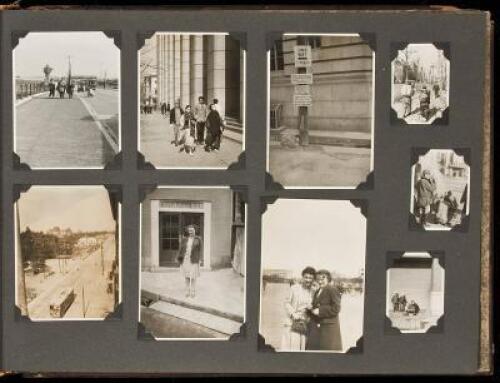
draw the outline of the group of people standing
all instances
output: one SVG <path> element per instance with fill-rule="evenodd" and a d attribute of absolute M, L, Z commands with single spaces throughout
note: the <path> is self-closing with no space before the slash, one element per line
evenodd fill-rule
<path fill-rule="evenodd" d="M 54 98 L 56 89 L 59 95 L 59 98 L 63 98 L 65 97 L 65 93 L 67 93 L 70 100 L 73 96 L 75 85 L 73 81 L 69 81 L 68 83 L 63 79 L 60 80 L 56 83 L 52 78 L 49 82 L 49 98 Z"/>
<path fill-rule="evenodd" d="M 341 308 L 341 292 L 333 285 L 331 273 L 324 269 L 316 271 L 313 267 L 307 266 L 301 273 L 301 282 L 291 286 L 290 293 L 285 302 L 286 319 L 284 325 L 281 349 L 298 351 L 303 350 L 319 350 L 342 351 L 342 343 L 339 316 Z"/>
<path fill-rule="evenodd" d="M 415 215 L 419 224 L 425 226 L 432 223 L 437 224 L 453 226 L 461 223 L 462 210 L 461 205 L 465 206 L 467 195 L 467 185 L 466 185 L 459 202 L 450 189 L 441 196 L 437 194 L 437 187 L 436 180 L 428 169 L 422 171 L 421 177 L 416 181 L 415 188 Z"/>
<path fill-rule="evenodd" d="M 409 304 L 405 295 L 401 295 L 397 292 L 392 295 L 391 300 L 393 307 L 393 313 L 404 313 L 408 315 L 416 315 L 420 312 L 420 308 L 418 304 L 412 299 Z"/>
<path fill-rule="evenodd" d="M 177 147 L 182 146 L 178 151 L 193 155 L 198 145 L 204 145 L 205 152 L 219 151 L 221 143 L 222 134 L 224 129 L 224 123 L 219 111 L 218 100 L 214 99 L 212 103 L 208 107 L 205 102 L 205 98 L 201 95 L 198 99 L 198 103 L 193 109 L 191 105 L 187 105 L 182 109 L 179 98 L 176 100 L 173 108 L 168 104 L 162 103 L 160 110 L 162 114 L 165 118 L 169 118 L 170 125 L 173 130 L 174 135 L 174 139 L 171 143 Z"/>
<path fill-rule="evenodd" d="M 401 99 L 404 108 L 403 115 L 403 119 L 418 111 L 421 116 L 427 121 L 432 117 L 433 111 L 431 107 L 431 91 L 430 86 L 423 84 L 419 90 L 416 89 L 415 84 L 408 80 L 403 86 L 401 92 Z M 440 87 L 437 83 L 432 86 L 432 91 L 434 95 L 434 99 L 437 100 L 440 96 Z M 414 106 L 414 101 L 418 101 L 418 107 Z"/>

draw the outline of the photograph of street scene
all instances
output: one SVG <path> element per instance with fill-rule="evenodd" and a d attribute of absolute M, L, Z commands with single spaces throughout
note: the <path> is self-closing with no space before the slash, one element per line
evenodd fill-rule
<path fill-rule="evenodd" d="M 269 85 L 268 156 L 268 172 L 284 187 L 305 187 L 354 188 L 364 181 L 373 168 L 374 88 L 374 73 L 375 55 L 368 43 L 357 34 L 301 35 L 284 34 L 281 39 L 275 40 L 274 45 L 269 52 Z"/>
<path fill-rule="evenodd" d="M 162 33 L 158 32 L 146 40 L 139 52 L 140 141 L 139 148 L 146 160 L 158 168 L 226 168 L 237 160 L 244 148 L 245 94 L 245 52 L 241 49 L 239 41 L 224 33 L 216 34 Z"/>
<path fill-rule="evenodd" d="M 397 114 L 398 118 L 402 119 L 408 124 L 430 124 L 437 118 L 441 118 L 445 109 L 449 107 L 449 94 L 450 62 L 444 55 L 443 50 L 439 50 L 432 44 L 408 44 L 403 50 L 399 50 L 397 56 L 392 63 L 392 107 Z"/>
<path fill-rule="evenodd" d="M 411 253 L 407 252 L 400 258 L 395 260 L 393 265 L 387 271 L 386 315 L 391 320 L 392 326 L 398 329 L 403 333 L 425 333 L 431 326 L 435 326 L 440 317 L 444 314 L 444 280 L 445 272 L 438 258 L 432 258 L 429 253 Z"/>
<path fill-rule="evenodd" d="M 178 339 L 226 340 L 232 335 L 239 332 L 244 321 L 245 307 L 246 250 L 245 239 L 246 204 L 242 200 L 241 194 L 226 187 L 159 187 L 148 195 L 142 204 L 141 227 L 140 322 L 146 331 L 158 340 Z"/>
<path fill-rule="evenodd" d="M 266 344 L 281 352 L 333 352 L 344 353 L 355 345 L 363 334 L 363 326 L 365 283 L 366 219 L 349 201 L 294 199 L 279 199 L 269 206 L 263 216 L 262 237 L 261 301 L 259 333 L 265 338 Z"/>
<path fill-rule="evenodd" d="M 426 154 L 419 156 L 418 162 L 412 166 L 412 191 L 410 211 L 415 217 L 416 223 L 426 230 L 449 230 L 456 226 L 461 224 L 464 217 L 469 214 L 470 168 L 464 160 L 463 156 L 458 155 L 452 150 L 430 149 Z"/>
<path fill-rule="evenodd" d="M 15 205 L 16 219 L 16 303 L 22 314 L 33 320 L 73 320 L 102 319 L 114 312 L 120 300 L 119 228 L 119 205 L 115 196 L 101 186 L 36 186 L 23 193 Z"/>
<path fill-rule="evenodd" d="M 21 39 L 13 52 L 14 94 L 15 109 L 14 118 L 14 149 L 21 161 L 33 168 L 101 168 L 111 161 L 120 148 L 120 95 L 119 90 L 120 52 L 113 39 L 100 32 L 31 32 Z"/>

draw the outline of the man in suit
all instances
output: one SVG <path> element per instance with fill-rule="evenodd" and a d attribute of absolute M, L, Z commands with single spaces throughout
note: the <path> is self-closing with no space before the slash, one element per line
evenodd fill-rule
<path fill-rule="evenodd" d="M 342 351 L 342 342 L 340 330 L 340 324 L 338 316 L 341 308 L 341 295 L 338 289 L 331 284 L 332 278 L 330 272 L 326 270 L 319 270 L 316 274 L 316 279 L 320 288 L 313 295 L 312 308 L 309 310 L 311 318 L 309 325 L 309 331 L 306 346 L 306 350 L 329 350 Z"/>

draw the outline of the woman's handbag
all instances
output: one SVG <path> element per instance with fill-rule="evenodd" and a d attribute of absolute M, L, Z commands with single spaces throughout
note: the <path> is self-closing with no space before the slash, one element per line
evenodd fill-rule
<path fill-rule="evenodd" d="M 301 334 L 306 334 L 308 326 L 307 325 L 307 321 L 304 319 L 292 319 L 291 330 L 293 332 L 295 332 Z"/>

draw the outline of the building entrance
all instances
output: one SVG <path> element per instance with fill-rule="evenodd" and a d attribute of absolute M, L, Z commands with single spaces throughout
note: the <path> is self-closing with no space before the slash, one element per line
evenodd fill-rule
<path fill-rule="evenodd" d="M 185 227 L 189 225 L 194 225 L 196 231 L 196 235 L 200 237 L 204 241 L 203 234 L 204 236 L 204 213 L 180 212 L 165 212 L 159 211 L 159 267 L 174 267 L 178 266 L 177 257 L 180 246 L 181 239 L 184 234 Z M 200 266 L 204 266 L 204 254 L 202 254 Z"/>

